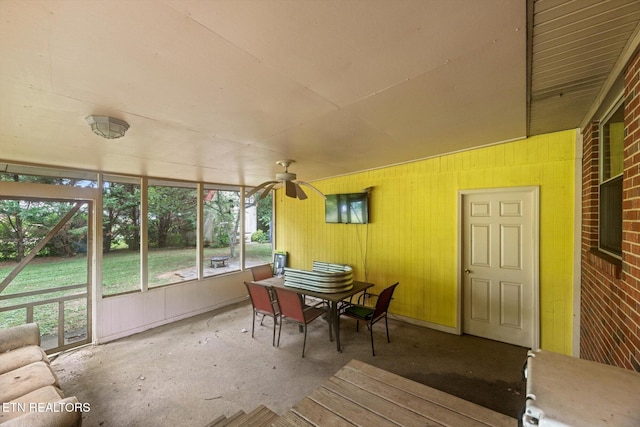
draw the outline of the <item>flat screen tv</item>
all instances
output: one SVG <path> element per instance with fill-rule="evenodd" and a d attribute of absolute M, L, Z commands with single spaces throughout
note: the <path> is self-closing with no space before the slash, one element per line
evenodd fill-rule
<path fill-rule="evenodd" d="M 361 193 L 337 194 L 331 194 L 326 196 L 325 205 L 325 223 L 363 224 L 368 223 L 369 219 L 368 210 L 368 191 Z"/>

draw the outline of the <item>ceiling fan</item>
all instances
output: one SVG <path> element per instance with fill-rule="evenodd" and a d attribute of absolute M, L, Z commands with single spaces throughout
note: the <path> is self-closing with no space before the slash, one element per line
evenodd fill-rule
<path fill-rule="evenodd" d="M 304 200 L 309 198 L 300 186 L 305 186 L 313 190 L 326 199 L 326 196 L 316 188 L 310 184 L 302 181 L 296 181 L 296 174 L 288 172 L 288 167 L 296 161 L 292 160 L 281 160 L 276 162 L 276 163 L 284 168 L 284 172 L 278 173 L 276 175 L 275 180 L 264 182 L 246 193 L 246 197 L 249 197 L 263 189 L 260 199 L 264 199 L 277 184 L 283 183 L 285 187 L 285 193 L 288 197 L 297 198 L 300 200 Z"/>

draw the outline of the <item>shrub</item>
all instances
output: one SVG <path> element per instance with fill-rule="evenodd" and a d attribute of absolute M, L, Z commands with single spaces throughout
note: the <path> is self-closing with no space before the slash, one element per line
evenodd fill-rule
<path fill-rule="evenodd" d="M 254 242 L 260 243 L 264 243 L 268 242 L 268 235 L 262 230 L 258 230 L 251 234 L 251 241 Z"/>

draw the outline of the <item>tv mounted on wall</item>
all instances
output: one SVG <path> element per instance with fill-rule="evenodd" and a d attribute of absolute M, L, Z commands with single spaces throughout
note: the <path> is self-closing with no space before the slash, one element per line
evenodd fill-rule
<path fill-rule="evenodd" d="M 369 219 L 368 208 L 368 202 L 369 192 L 363 192 L 361 193 L 337 194 L 331 194 L 326 196 L 325 205 L 325 223 L 340 223 L 363 224 L 368 223 Z"/>

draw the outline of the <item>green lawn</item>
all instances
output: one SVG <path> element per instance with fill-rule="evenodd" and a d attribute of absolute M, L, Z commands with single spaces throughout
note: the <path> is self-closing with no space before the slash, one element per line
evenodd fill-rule
<path fill-rule="evenodd" d="M 31 262 L 12 282 L 2 293 L 2 296 L 50 288 L 52 292 L 44 295 L 30 296 L 9 300 L 0 300 L 0 308 L 29 302 L 81 293 L 83 290 L 52 291 L 57 287 L 87 283 L 87 259 L 83 255 L 72 258 L 38 259 Z M 103 255 L 103 295 L 110 295 L 140 289 L 140 258 L 138 252 L 119 250 Z M 158 286 L 183 280 L 174 273 L 187 274 L 195 274 L 195 248 L 185 249 L 150 250 L 148 255 L 149 281 L 150 286 Z M 65 331 L 86 327 L 86 303 L 83 298 L 64 303 L 66 323 Z M 34 320 L 39 323 L 43 335 L 54 332 L 57 328 L 58 303 L 34 307 Z M 261 244 L 254 243 L 246 245 L 246 260 L 248 265 L 271 261 L 271 243 Z M 26 316 L 26 308 L 0 313 L 0 329 L 24 323 Z M 204 252 L 205 259 L 218 255 L 229 256 L 229 248 L 206 248 Z M 1 263 L 0 268 L 0 280 L 6 277 L 15 267 L 16 263 Z M 206 270 L 210 274 L 220 274 L 227 270 Z M 239 258 L 229 260 L 233 264 L 239 262 Z"/>

